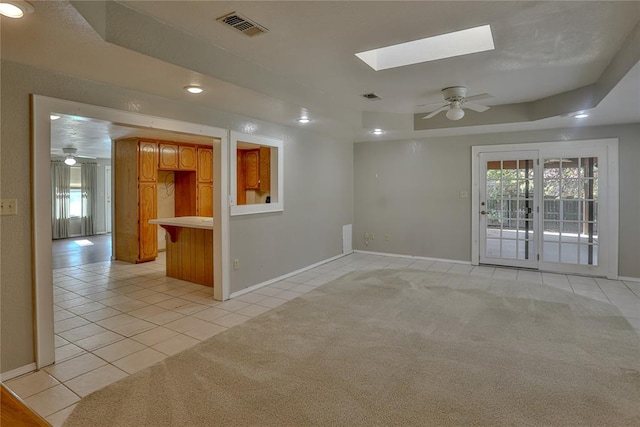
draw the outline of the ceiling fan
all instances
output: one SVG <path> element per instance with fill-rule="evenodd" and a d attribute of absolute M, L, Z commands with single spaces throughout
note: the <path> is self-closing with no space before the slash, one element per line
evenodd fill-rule
<path fill-rule="evenodd" d="M 454 86 L 443 89 L 442 92 L 444 98 L 446 102 L 434 104 L 425 104 L 421 106 L 436 105 L 440 106 L 422 119 L 430 119 L 442 111 L 446 111 L 446 117 L 450 120 L 458 120 L 464 117 L 465 113 L 463 110 L 467 108 L 477 112 L 483 112 L 489 109 L 491 107 L 469 101 L 474 101 L 482 99 L 491 98 L 492 96 L 485 93 L 466 97 L 467 88 L 462 86 Z"/>
<path fill-rule="evenodd" d="M 76 157 L 78 158 L 97 159 L 94 157 L 87 156 L 81 155 L 77 155 L 77 149 L 73 147 L 66 147 L 62 148 L 62 150 L 65 155 L 65 158 L 64 163 L 70 166 L 75 165 L 76 161 Z"/>

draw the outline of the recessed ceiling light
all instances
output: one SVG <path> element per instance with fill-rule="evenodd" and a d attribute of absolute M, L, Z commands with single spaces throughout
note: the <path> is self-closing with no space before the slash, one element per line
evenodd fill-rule
<path fill-rule="evenodd" d="M 357 53 L 355 55 L 376 71 L 452 57 L 491 50 L 495 50 L 490 24 L 476 27 L 399 44 Z"/>
<path fill-rule="evenodd" d="M 372 131 L 372 134 L 377 135 L 381 135 L 383 134 L 383 130 L 379 128 L 377 128 Z"/>
<path fill-rule="evenodd" d="M 51 114 L 50 116 L 50 120 L 56 120 L 60 119 L 60 116 L 59 115 Z"/>
<path fill-rule="evenodd" d="M 203 92 L 204 92 L 205 89 L 203 87 L 195 85 L 189 85 L 184 87 L 184 89 L 190 93 L 195 94 L 199 94 Z"/>
<path fill-rule="evenodd" d="M 298 117 L 297 121 L 302 124 L 306 124 L 310 123 L 311 120 L 308 117 L 304 116 L 299 118 Z"/>
<path fill-rule="evenodd" d="M 8 0 L 0 2 L 0 14 L 7 17 L 12 18 L 20 18 L 27 14 L 32 13 L 34 10 L 33 6 L 27 2 L 23 0 Z"/>

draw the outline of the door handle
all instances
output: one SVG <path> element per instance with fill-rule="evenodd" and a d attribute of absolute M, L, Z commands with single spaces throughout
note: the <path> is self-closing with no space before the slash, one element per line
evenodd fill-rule
<path fill-rule="evenodd" d="M 479 212 L 481 213 L 479 214 L 486 215 L 487 213 L 487 212 L 483 210 Z"/>

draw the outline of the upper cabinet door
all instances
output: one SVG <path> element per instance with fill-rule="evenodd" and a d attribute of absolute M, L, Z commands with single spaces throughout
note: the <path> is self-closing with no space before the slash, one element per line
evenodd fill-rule
<path fill-rule="evenodd" d="M 192 146 L 180 145 L 179 148 L 179 170 L 190 170 L 195 171 L 197 166 L 197 162 L 196 147 Z"/>
<path fill-rule="evenodd" d="M 144 182 L 157 182 L 157 143 L 150 141 L 139 141 L 139 181 Z"/>
<path fill-rule="evenodd" d="M 177 170 L 179 165 L 178 160 L 178 146 L 175 144 L 170 144 L 160 143 L 158 147 L 159 155 L 158 169 L 173 170 Z"/>
<path fill-rule="evenodd" d="M 263 192 L 270 192 L 270 184 L 271 168 L 270 164 L 271 156 L 271 148 L 269 147 L 261 146 L 259 150 L 259 190 Z"/>
<path fill-rule="evenodd" d="M 197 147 L 198 164 L 197 168 L 198 176 L 198 182 L 213 182 L 213 152 L 211 148 L 207 148 Z"/>
<path fill-rule="evenodd" d="M 244 150 L 245 172 L 245 188 L 258 190 L 260 182 L 259 169 L 259 150 Z"/>

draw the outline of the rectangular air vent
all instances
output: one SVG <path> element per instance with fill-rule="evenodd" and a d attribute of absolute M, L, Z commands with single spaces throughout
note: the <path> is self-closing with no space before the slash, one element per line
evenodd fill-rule
<path fill-rule="evenodd" d="M 381 97 L 374 93 L 365 93 L 367 94 L 362 94 L 362 98 L 363 97 L 370 100 L 378 100 L 382 99 Z"/>
<path fill-rule="evenodd" d="M 252 37 L 268 32 L 268 29 L 245 17 L 235 12 L 230 13 L 225 15 L 217 18 L 217 20 L 237 30 L 250 37 Z"/>

